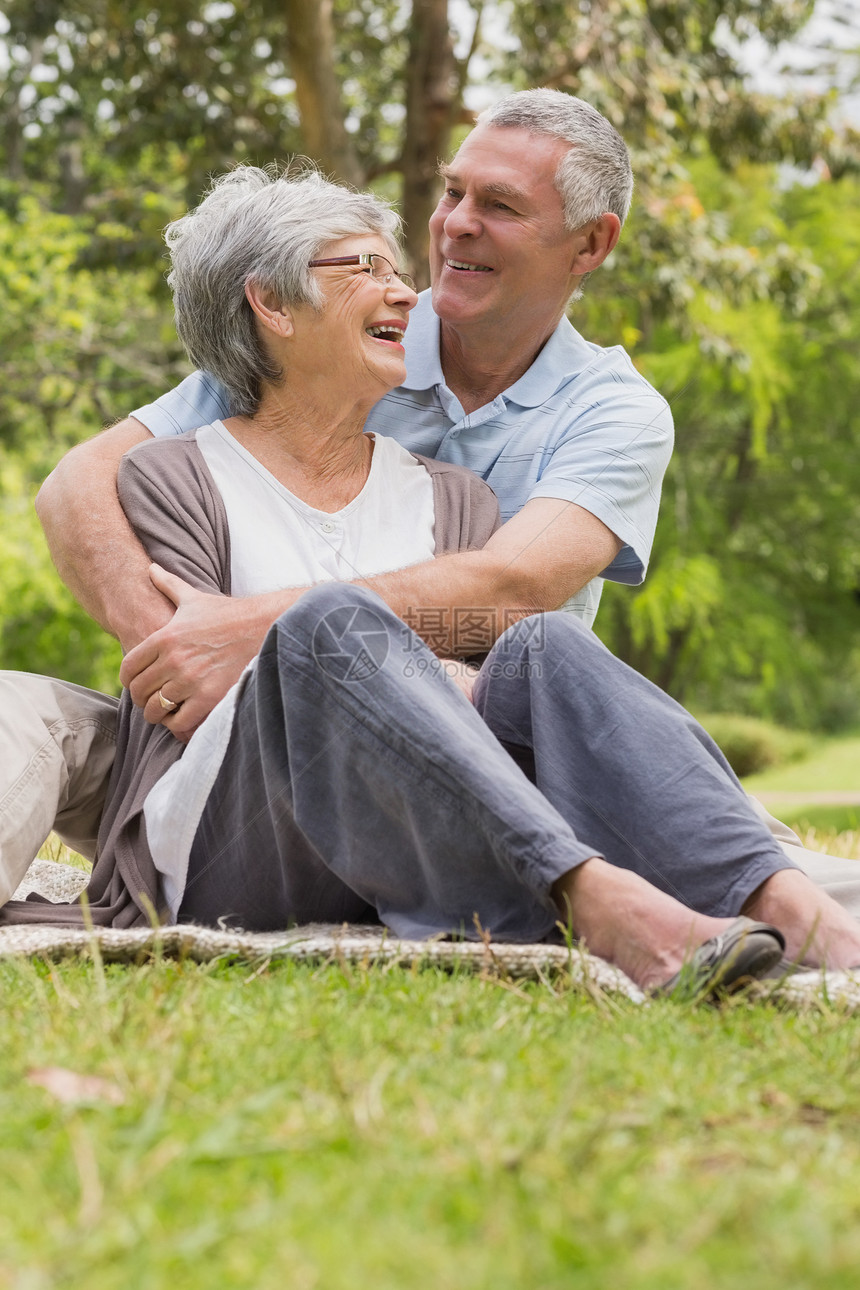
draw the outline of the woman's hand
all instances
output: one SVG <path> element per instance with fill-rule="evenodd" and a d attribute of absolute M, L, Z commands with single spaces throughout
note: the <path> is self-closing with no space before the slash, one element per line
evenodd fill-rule
<path fill-rule="evenodd" d="M 179 740 L 186 742 L 239 677 L 247 664 L 258 651 L 270 625 L 297 596 L 296 591 L 252 598 L 232 598 L 199 591 L 154 563 L 149 567 L 152 584 L 175 604 L 177 610 L 169 623 L 128 653 L 123 662 L 119 678 L 151 724 L 164 724 Z M 158 698 L 160 690 L 167 704 L 177 705 L 166 709 Z"/>

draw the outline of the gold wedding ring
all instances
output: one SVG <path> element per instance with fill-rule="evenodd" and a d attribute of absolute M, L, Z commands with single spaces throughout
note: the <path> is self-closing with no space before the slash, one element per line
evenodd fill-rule
<path fill-rule="evenodd" d="M 164 695 L 161 689 L 156 692 L 156 696 L 164 713 L 170 712 L 178 708 L 179 704 L 168 699 Z"/>

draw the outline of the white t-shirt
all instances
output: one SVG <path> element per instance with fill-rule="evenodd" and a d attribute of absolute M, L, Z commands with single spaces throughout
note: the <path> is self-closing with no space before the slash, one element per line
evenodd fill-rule
<path fill-rule="evenodd" d="M 328 581 L 347 581 L 401 569 L 433 558 L 435 549 L 433 488 L 430 473 L 392 438 L 376 437 L 367 481 L 357 496 L 340 511 L 329 513 L 313 508 L 291 493 L 227 431 L 218 420 L 197 432 L 197 442 L 225 505 L 230 536 L 232 595 L 241 596 Z M 200 818 L 229 744 L 236 704 L 247 676 L 256 664 L 253 659 L 246 672 L 196 731 L 183 755 L 151 790 L 144 805 L 148 844 L 172 914 L 175 919 L 184 893 L 190 851 Z"/>

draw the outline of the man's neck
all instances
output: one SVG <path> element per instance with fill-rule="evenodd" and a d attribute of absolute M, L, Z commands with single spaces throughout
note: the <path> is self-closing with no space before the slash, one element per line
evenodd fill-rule
<path fill-rule="evenodd" d="M 443 322 L 440 326 L 440 356 L 442 369 L 447 386 L 458 399 L 467 414 L 484 406 L 513 385 L 532 365 L 557 324 L 544 335 L 518 345 L 510 345 L 505 337 L 472 336 Z"/>

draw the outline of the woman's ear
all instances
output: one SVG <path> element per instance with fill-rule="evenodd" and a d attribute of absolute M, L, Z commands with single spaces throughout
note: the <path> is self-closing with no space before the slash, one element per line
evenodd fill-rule
<path fill-rule="evenodd" d="M 245 286 L 245 295 L 255 315 L 263 327 L 267 330 L 284 337 L 292 335 L 294 329 L 292 313 L 289 307 L 280 302 L 273 291 L 261 288 L 257 283 L 252 282 Z"/>
<path fill-rule="evenodd" d="M 621 230 L 620 218 L 612 212 L 606 212 L 577 231 L 574 254 L 570 271 L 573 276 L 581 276 L 592 272 L 600 266 L 618 242 Z"/>

